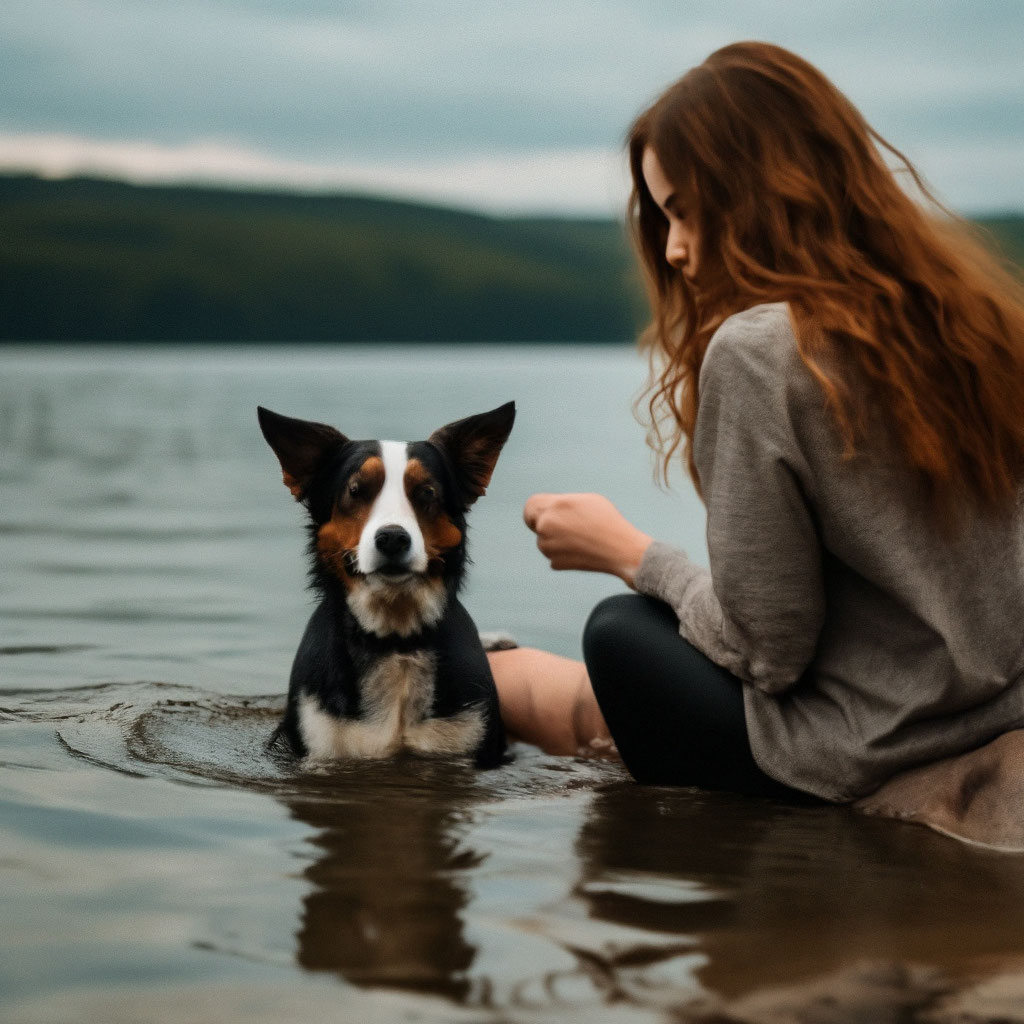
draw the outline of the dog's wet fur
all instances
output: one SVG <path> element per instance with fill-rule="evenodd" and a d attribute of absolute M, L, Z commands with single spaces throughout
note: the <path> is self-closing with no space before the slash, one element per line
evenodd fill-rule
<path fill-rule="evenodd" d="M 466 515 L 471 505 L 484 493 L 516 415 L 511 401 L 495 410 L 447 424 L 422 442 L 352 441 L 330 426 L 283 416 L 261 407 L 257 411 L 263 435 L 280 461 L 285 485 L 308 512 L 310 581 L 319 598 L 293 662 L 285 714 L 269 742 L 313 763 L 343 758 L 387 758 L 402 751 L 435 756 L 470 756 L 479 767 L 492 767 L 502 762 L 507 747 L 493 678 L 474 623 L 456 597 L 466 571 Z"/>

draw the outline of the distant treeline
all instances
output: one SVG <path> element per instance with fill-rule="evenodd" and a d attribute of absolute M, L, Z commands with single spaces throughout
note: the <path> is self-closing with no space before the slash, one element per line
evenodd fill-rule
<path fill-rule="evenodd" d="M 192 187 L 146 187 L 86 178 L 51 181 L 28 176 L 0 176 L 0 340 L 220 341 L 494 341 L 627 340 L 634 336 L 644 317 L 643 298 L 621 224 L 612 220 L 497 218 L 420 204 L 349 195 L 319 196 Z M 1024 215 L 983 219 L 1006 255 L 1024 265 Z"/>
<path fill-rule="evenodd" d="M 193 187 L 145 187 L 94 179 L 45 180 L 0 175 L 0 339 L 279 341 L 442 340 L 627 340 L 635 334 L 643 306 L 622 226 L 611 220 L 503 219 L 420 204 L 349 195 L 317 196 Z"/>

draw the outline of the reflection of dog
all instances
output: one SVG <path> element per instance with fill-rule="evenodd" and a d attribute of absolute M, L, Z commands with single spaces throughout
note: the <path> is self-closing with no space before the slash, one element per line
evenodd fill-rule
<path fill-rule="evenodd" d="M 469 884 L 484 857 L 463 834 L 466 817 L 489 790 L 472 785 L 472 767 L 449 760 L 443 762 L 390 764 L 345 778 L 345 790 L 303 786 L 301 797 L 283 800 L 293 819 L 309 827 L 309 859 L 299 866 L 305 885 L 297 915 L 295 961 L 305 971 L 332 971 L 350 985 L 437 995 L 463 1005 L 476 984 L 469 974 L 477 952 L 473 939 L 465 933 L 464 911 L 471 898 Z M 347 1021 L 393 1019 L 387 1012 L 360 1012 L 364 1006 L 357 1000 L 340 1018 Z"/>
<path fill-rule="evenodd" d="M 473 622 L 456 597 L 466 562 L 466 512 L 484 492 L 515 418 L 514 402 L 491 411 L 449 424 L 423 442 L 351 441 L 331 427 L 258 410 L 261 429 L 282 467 L 285 484 L 309 512 L 311 582 L 321 599 L 306 628 L 293 664 L 285 716 L 270 742 L 284 739 L 295 753 L 316 760 L 389 757 L 401 750 L 438 755 L 472 754 L 482 768 L 500 763 L 506 746 L 493 679 Z"/>

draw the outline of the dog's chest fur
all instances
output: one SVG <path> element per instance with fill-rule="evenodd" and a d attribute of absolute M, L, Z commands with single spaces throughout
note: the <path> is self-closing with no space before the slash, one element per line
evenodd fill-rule
<path fill-rule="evenodd" d="M 299 726 L 311 761 L 344 758 L 385 758 L 404 750 L 433 755 L 456 755 L 474 751 L 484 735 L 485 723 L 482 710 L 472 706 L 448 718 L 431 718 L 436 671 L 436 655 L 429 650 L 409 653 L 393 653 L 379 657 L 367 670 L 360 681 L 360 715 L 354 718 L 340 718 L 323 710 L 316 696 L 307 692 L 299 698 Z"/>

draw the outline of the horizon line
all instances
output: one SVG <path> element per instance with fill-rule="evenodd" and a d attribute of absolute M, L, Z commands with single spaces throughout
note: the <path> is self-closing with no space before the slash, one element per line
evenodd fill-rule
<path fill-rule="evenodd" d="M 44 182 L 55 183 L 80 181 L 119 185 L 143 189 L 174 189 L 231 193 L 258 196 L 276 196 L 318 199 L 358 199 L 433 209 L 501 221 L 541 220 L 623 224 L 625 219 L 612 213 L 582 211 L 530 210 L 497 212 L 466 204 L 397 192 L 375 191 L 369 188 L 334 186 L 303 186 L 297 184 L 210 178 L 158 178 L 135 180 L 127 176 L 88 170 L 52 174 L 30 167 L 5 166 L 0 162 L 0 178 L 29 178 Z M 1003 219 L 1024 219 L 1024 204 L 1020 207 L 991 207 L 965 213 L 953 208 L 952 213 L 969 221 L 987 221 Z"/>
<path fill-rule="evenodd" d="M 219 139 L 200 139 L 175 145 L 151 141 L 98 140 L 67 133 L 0 132 L 0 173 L 33 175 L 46 180 L 93 178 L 140 186 L 188 187 L 314 196 L 354 195 L 462 211 L 502 219 L 526 218 L 624 221 L 630 186 L 624 151 L 596 147 L 489 154 L 461 154 L 445 160 L 352 160 L 332 163 L 277 156 Z M 939 194 L 944 204 L 965 219 L 991 219 L 1024 215 L 1024 201 L 956 203 Z"/>
<path fill-rule="evenodd" d="M 615 219 L 617 210 L 625 211 L 628 193 L 624 155 L 604 148 L 568 149 L 487 155 L 467 154 L 443 160 L 354 160 L 326 162 L 275 156 L 223 140 L 201 139 L 175 145 L 149 141 L 108 141 L 61 133 L 16 133 L 0 131 L 0 172 L 30 174 L 53 180 L 91 176 L 138 185 L 187 185 L 308 194 L 360 194 L 447 207 L 499 217 L 531 216 Z"/>

